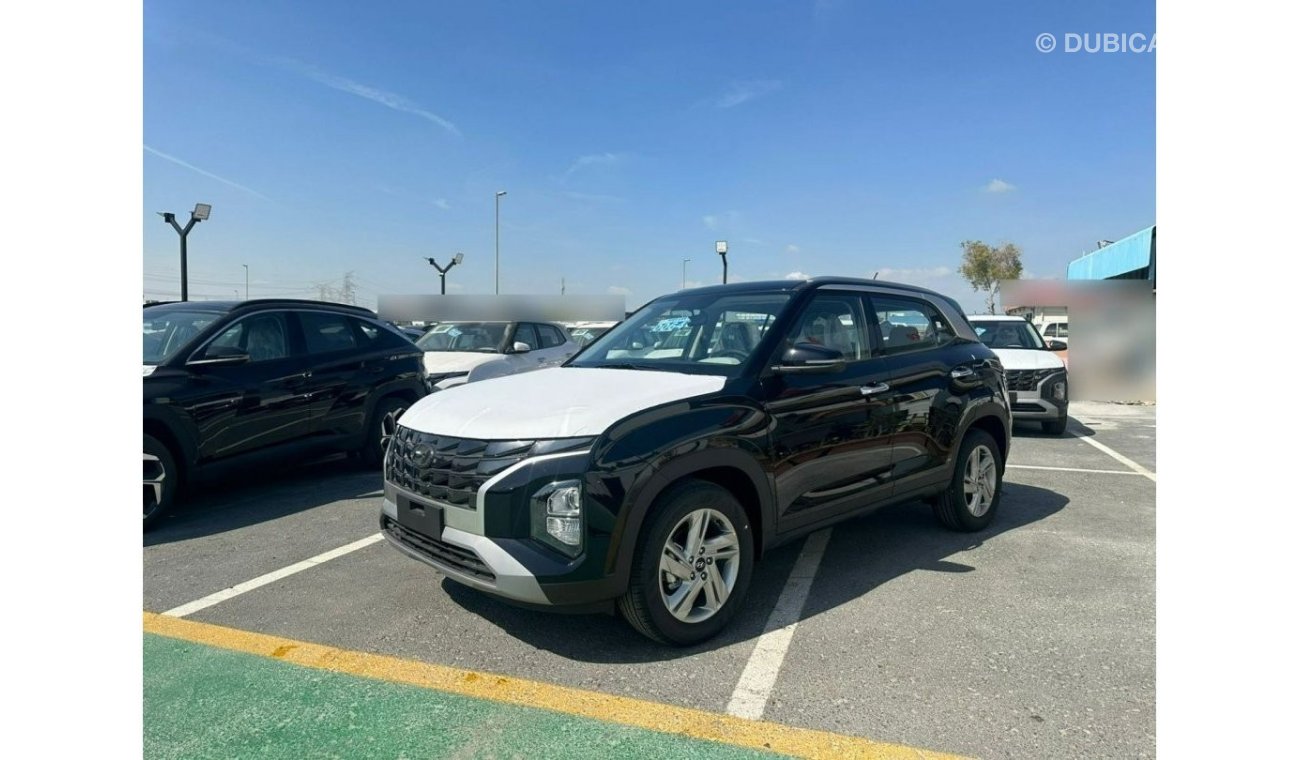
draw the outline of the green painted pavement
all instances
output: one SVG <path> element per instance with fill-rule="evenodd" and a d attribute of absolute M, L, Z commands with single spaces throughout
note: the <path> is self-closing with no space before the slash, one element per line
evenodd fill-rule
<path fill-rule="evenodd" d="M 144 634 L 144 757 L 149 758 L 429 758 L 704 758 L 772 758 L 776 755 L 589 719 L 313 669 L 156 635 Z"/>

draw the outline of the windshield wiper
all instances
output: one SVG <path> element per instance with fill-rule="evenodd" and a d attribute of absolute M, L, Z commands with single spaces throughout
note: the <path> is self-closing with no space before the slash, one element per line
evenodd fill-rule
<path fill-rule="evenodd" d="M 592 365 L 592 368 L 604 368 L 621 369 L 640 370 L 653 369 L 644 365 L 628 363 L 603 363 L 598 365 Z"/>

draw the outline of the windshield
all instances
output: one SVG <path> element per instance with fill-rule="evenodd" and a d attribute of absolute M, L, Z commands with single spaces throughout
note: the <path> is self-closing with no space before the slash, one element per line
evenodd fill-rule
<path fill-rule="evenodd" d="M 455 352 L 477 352 L 500 353 L 508 323 L 474 322 L 444 322 L 435 326 L 416 341 L 416 345 L 426 351 Z"/>
<path fill-rule="evenodd" d="M 170 359 L 196 337 L 202 330 L 222 316 L 221 312 L 161 308 L 155 307 L 143 311 L 143 363 L 147 365 L 158 365 Z"/>
<path fill-rule="evenodd" d="M 985 322 L 973 321 L 972 325 L 980 341 L 990 348 L 1011 348 L 1044 349 L 1045 345 L 1036 330 L 1028 322 L 1017 320 L 1013 321 L 991 321 Z"/>
<path fill-rule="evenodd" d="M 628 319 L 598 338 L 567 366 L 606 367 L 696 372 L 732 376 L 750 355 L 790 298 L 789 293 L 753 293 L 732 295 L 673 295 L 650 303 Z"/>

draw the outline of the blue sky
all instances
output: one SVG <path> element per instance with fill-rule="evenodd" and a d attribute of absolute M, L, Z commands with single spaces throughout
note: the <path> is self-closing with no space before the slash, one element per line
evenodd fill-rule
<path fill-rule="evenodd" d="M 243 296 L 245 264 L 249 264 L 252 295 L 308 297 L 352 271 L 367 306 L 380 293 L 437 292 L 437 275 L 423 257 L 466 254 L 449 276 L 450 292 L 492 293 L 494 191 L 509 191 L 501 203 L 501 292 L 558 293 L 562 276 L 570 293 L 626 293 L 629 308 L 682 285 L 682 258 L 692 285 L 721 280 L 714 240 L 728 239 L 731 279 L 777 279 L 793 273 L 854 275 L 912 282 L 953 294 L 973 313 L 982 301 L 956 274 L 962 239 L 1017 242 L 1032 277 L 1063 277 L 1067 262 L 1103 239 L 1115 239 L 1155 222 L 1155 55 L 1037 51 L 1038 34 L 1155 32 L 1154 3 L 928 2 L 494 2 L 291 3 L 262 1 L 207 4 L 144 3 L 143 287 L 146 298 L 178 295 L 178 236 L 153 213 L 174 210 L 183 221 L 196 200 L 213 204 L 212 217 L 189 235 L 191 298 Z"/>

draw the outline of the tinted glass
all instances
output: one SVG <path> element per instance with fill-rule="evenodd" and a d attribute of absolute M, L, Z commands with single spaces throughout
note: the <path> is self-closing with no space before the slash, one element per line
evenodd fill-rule
<path fill-rule="evenodd" d="M 513 339 L 516 342 L 522 342 L 528 345 L 532 349 L 536 349 L 540 347 L 537 335 L 533 325 L 528 323 L 523 323 L 518 326 Z"/>
<path fill-rule="evenodd" d="M 556 328 L 550 325 L 544 325 L 540 324 L 535 326 L 540 340 L 542 348 L 549 348 L 562 345 L 565 341 Z"/>
<path fill-rule="evenodd" d="M 147 365 L 159 364 L 173 357 L 203 330 L 223 316 L 222 312 L 154 307 L 143 310 L 143 363 Z"/>
<path fill-rule="evenodd" d="M 313 312 L 300 312 L 299 315 L 305 338 L 308 353 L 323 353 L 354 349 L 358 346 L 357 338 L 347 318 L 341 315 Z"/>
<path fill-rule="evenodd" d="M 870 357 L 869 341 L 859 297 L 855 294 L 822 293 L 817 295 L 807 304 L 786 341 L 786 349 L 798 343 L 808 343 L 838 350 L 845 359 L 851 361 Z"/>
<path fill-rule="evenodd" d="M 266 313 L 248 317 L 240 320 L 222 332 L 206 346 L 200 358 L 215 358 L 233 353 L 247 353 L 251 362 L 266 361 L 287 358 L 290 354 L 289 334 L 285 317 L 282 313 Z"/>
<path fill-rule="evenodd" d="M 955 335 L 947 322 L 933 307 L 922 301 L 904 298 L 871 296 L 871 300 L 883 342 L 882 347 L 885 353 L 890 354 L 934 348 L 950 341 Z"/>

